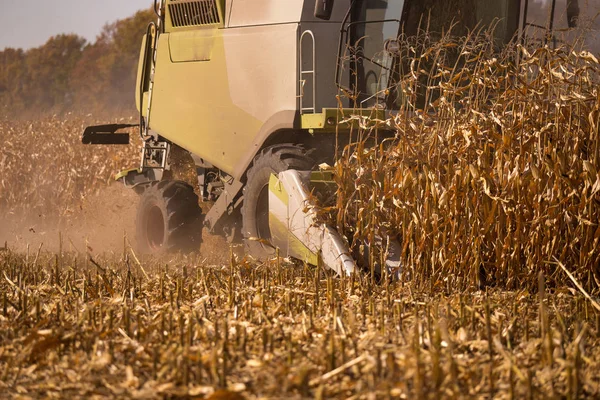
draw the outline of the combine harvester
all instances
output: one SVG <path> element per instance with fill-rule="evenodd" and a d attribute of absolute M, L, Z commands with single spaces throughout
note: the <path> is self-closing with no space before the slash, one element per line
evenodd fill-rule
<path fill-rule="evenodd" d="M 427 19 L 429 32 L 442 32 L 454 23 L 463 32 L 498 21 L 495 34 L 499 43 L 508 43 L 517 32 L 540 31 L 544 38 L 559 18 L 574 27 L 580 10 L 577 2 L 549 1 L 544 3 L 515 0 L 252 0 L 155 0 L 157 22 L 150 24 L 142 41 L 136 95 L 140 118 L 139 126 L 143 143 L 140 169 L 121 172 L 117 177 L 141 196 L 137 219 L 137 242 L 146 254 L 199 247 L 202 224 L 213 233 L 244 241 L 250 254 L 262 259 L 274 255 L 277 247 L 280 254 L 316 264 L 318 259 L 339 274 L 350 274 L 358 268 L 345 238 L 330 226 L 319 225 L 312 198 L 335 187 L 331 172 L 315 167 L 323 163 L 333 164 L 339 150 L 356 138 L 358 116 L 384 120 L 398 110 L 402 95 L 394 89 L 402 62 L 399 35 L 414 35 Z M 87 144 L 128 144 L 130 134 L 117 132 L 132 125 L 105 125 L 86 128 L 82 141 Z M 379 245 L 386 243 L 388 269 L 399 269 L 399 243 L 378 239 Z M 377 138 L 392 137 L 396 132 L 378 127 Z M 540 23 L 528 20 L 528 14 L 546 19 Z M 203 215 L 197 197 L 202 199 L 208 211 Z M 195 178 L 182 182 L 182 171 Z"/>

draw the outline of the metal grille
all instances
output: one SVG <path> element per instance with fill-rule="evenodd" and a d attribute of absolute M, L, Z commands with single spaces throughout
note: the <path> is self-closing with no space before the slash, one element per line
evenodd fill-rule
<path fill-rule="evenodd" d="M 169 9 L 172 25 L 174 27 L 181 27 L 207 25 L 220 24 L 221 22 L 217 5 L 215 0 L 172 0 L 169 5 Z"/>

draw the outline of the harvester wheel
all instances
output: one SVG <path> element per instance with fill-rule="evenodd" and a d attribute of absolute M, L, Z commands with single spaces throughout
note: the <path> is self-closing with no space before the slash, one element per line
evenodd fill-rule
<path fill-rule="evenodd" d="M 244 188 L 244 198 L 241 211 L 242 215 L 243 235 L 248 252 L 253 256 L 259 259 L 264 259 L 273 255 L 276 251 L 269 244 L 271 236 L 269 225 L 269 216 L 268 187 L 271 174 L 277 174 L 288 169 L 305 170 L 311 170 L 315 163 L 304 148 L 298 145 L 288 144 L 282 144 L 265 148 L 260 154 L 256 156 L 252 165 L 247 174 L 247 182 Z"/>
<path fill-rule="evenodd" d="M 177 251 L 187 252 L 199 249 L 202 228 L 201 221 L 201 209 L 198 204 L 198 197 L 191 186 L 181 181 L 162 181 L 153 183 L 143 193 L 139 204 L 136 221 L 137 241 L 139 251 L 145 254 L 159 254 Z"/>

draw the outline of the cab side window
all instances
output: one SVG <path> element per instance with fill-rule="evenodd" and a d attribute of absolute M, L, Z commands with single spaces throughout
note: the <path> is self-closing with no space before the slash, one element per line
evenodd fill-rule
<path fill-rule="evenodd" d="M 548 45 L 555 48 L 563 44 L 569 44 L 576 43 L 594 54 L 600 54 L 600 0 L 529 0 L 528 5 L 524 31 L 526 42 L 534 46 Z"/>

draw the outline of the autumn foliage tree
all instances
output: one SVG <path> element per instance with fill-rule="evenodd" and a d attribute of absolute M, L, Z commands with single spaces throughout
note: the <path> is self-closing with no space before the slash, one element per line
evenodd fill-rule
<path fill-rule="evenodd" d="M 134 111 L 134 90 L 141 39 L 148 23 L 154 19 L 154 12 L 150 9 L 139 12 L 129 18 L 106 25 L 94 43 L 87 43 L 85 39 L 73 34 L 52 36 L 43 46 L 27 50 L 8 48 L 0 52 L 0 115 L 13 118 L 52 113 L 79 112 L 99 114 L 104 113 L 130 113 Z"/>

